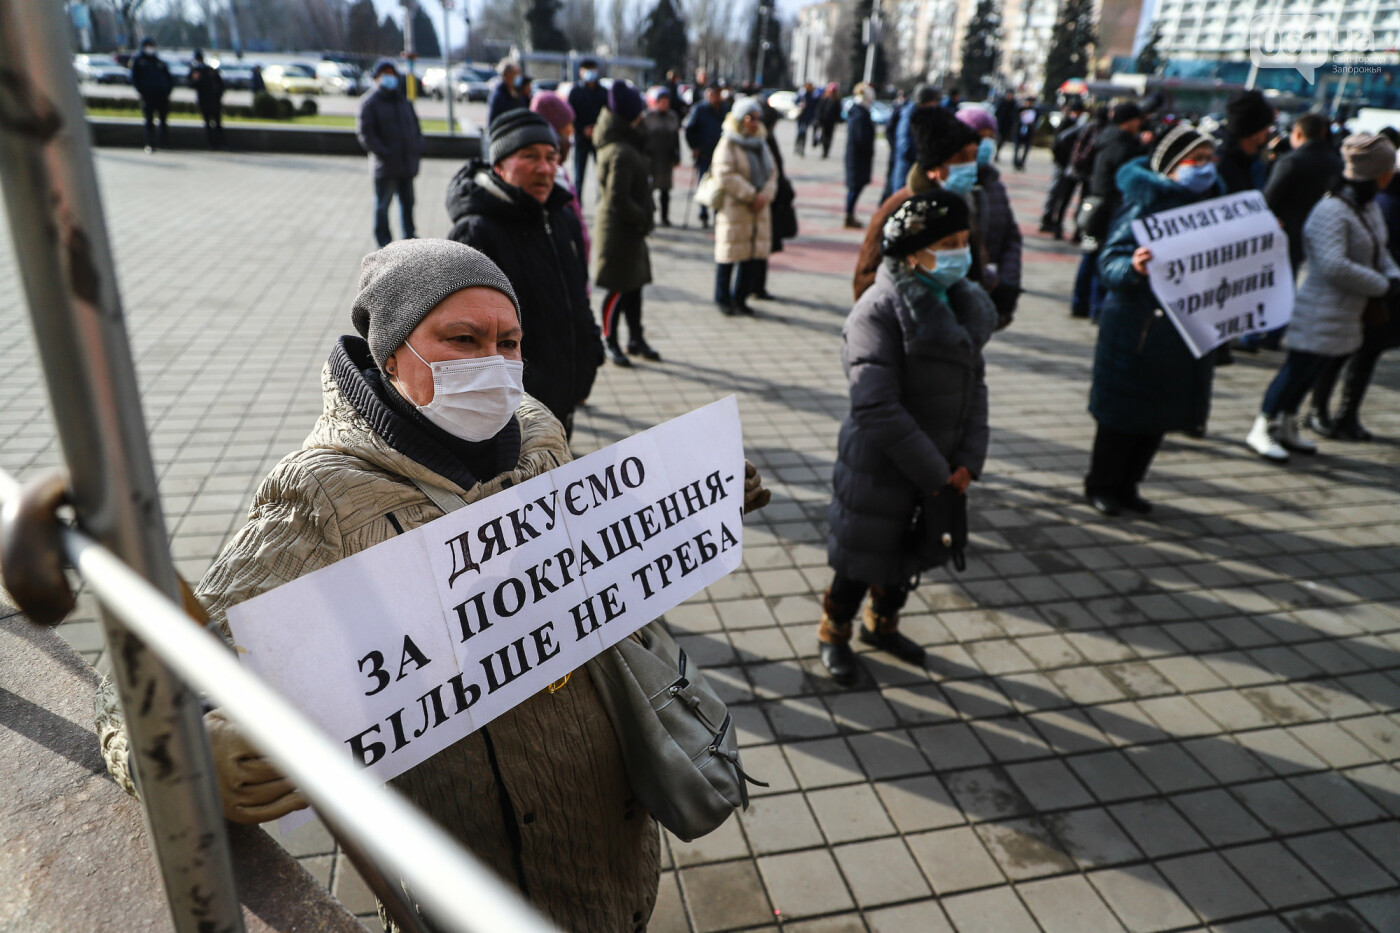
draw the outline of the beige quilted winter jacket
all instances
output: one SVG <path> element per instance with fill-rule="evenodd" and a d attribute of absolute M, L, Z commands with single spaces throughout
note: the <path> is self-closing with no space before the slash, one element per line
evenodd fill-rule
<path fill-rule="evenodd" d="M 659 837 L 653 819 L 632 796 L 616 737 L 586 669 L 580 668 L 556 693 L 542 692 L 390 783 L 500 874 L 564 930 L 594 933 L 643 930 L 651 915 L 659 882 Z M 410 481 L 414 478 L 459 493 L 470 503 L 571 460 L 561 423 L 528 395 L 517 412 L 523 441 L 517 467 L 467 490 L 417 464 L 388 445 L 340 393 L 328 368 L 322 374 L 324 411 L 302 448 L 281 461 L 257 489 L 247 524 L 226 547 L 195 591 L 227 639 L 226 608 L 395 536 L 390 513 L 406 531 L 441 516 L 442 512 Z M 100 736 L 110 771 L 128 790 L 125 738 L 114 691 L 107 687 L 98 699 Z"/>
<path fill-rule="evenodd" d="M 739 126 L 730 114 L 724 121 L 725 136 L 719 141 L 712 158 L 711 171 L 725 193 L 715 224 L 715 259 L 718 264 L 768 258 L 772 245 L 771 202 L 777 191 L 778 174 L 775 166 L 760 190 L 750 182 L 752 172 L 748 157 L 743 147 L 733 142 L 727 134 L 740 134 Z M 763 193 L 767 202 L 760 210 L 754 211 L 751 206 L 755 195 Z M 760 129 L 757 139 L 764 139 L 767 131 Z"/>

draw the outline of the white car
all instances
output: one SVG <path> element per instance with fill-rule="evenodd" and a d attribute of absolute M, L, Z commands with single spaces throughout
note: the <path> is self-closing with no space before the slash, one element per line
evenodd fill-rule
<path fill-rule="evenodd" d="M 96 55 L 78 54 L 73 56 L 73 65 L 79 81 L 103 84 L 130 84 L 130 70 L 106 55 Z"/>
<path fill-rule="evenodd" d="M 271 93 L 296 94 L 320 94 L 321 86 L 316 70 L 312 65 L 304 63 L 294 63 L 286 65 L 269 65 L 263 69 L 263 79 L 267 90 Z"/>
<path fill-rule="evenodd" d="M 798 95 L 795 91 L 785 90 L 778 90 L 768 96 L 767 103 L 781 114 L 784 118 L 792 120 L 798 119 L 801 109 L 798 99 Z"/>
<path fill-rule="evenodd" d="M 357 96 L 362 92 L 361 75 L 352 64 L 326 60 L 316 64 L 316 74 L 321 94 L 343 94 L 349 96 Z"/>

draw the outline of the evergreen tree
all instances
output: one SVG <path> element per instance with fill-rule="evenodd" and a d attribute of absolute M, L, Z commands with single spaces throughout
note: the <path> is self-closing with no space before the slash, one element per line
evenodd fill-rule
<path fill-rule="evenodd" d="M 556 19 L 560 6 L 560 0 L 531 0 L 526 15 L 529 31 L 531 48 L 536 51 L 568 51 L 568 41 L 564 34 L 556 25 Z"/>
<path fill-rule="evenodd" d="M 1051 44 L 1046 60 L 1044 96 L 1051 100 L 1065 80 L 1086 77 L 1090 60 L 1090 47 L 1096 44 L 1095 0 L 1063 0 L 1051 39 Z"/>
<path fill-rule="evenodd" d="M 396 56 L 403 51 L 403 32 L 390 16 L 385 15 L 378 28 L 376 55 Z"/>
<path fill-rule="evenodd" d="M 367 58 L 377 55 L 379 36 L 379 20 L 372 0 L 356 0 L 348 10 L 347 49 L 355 55 Z"/>
<path fill-rule="evenodd" d="M 643 53 L 655 61 L 657 74 L 663 75 L 669 70 L 683 72 L 688 48 L 687 27 L 682 13 L 674 0 L 659 0 L 644 22 L 641 38 Z"/>
<path fill-rule="evenodd" d="M 420 5 L 416 9 L 412 22 L 414 50 L 419 57 L 432 58 L 440 58 L 442 53 L 435 25 L 425 9 Z"/>
<path fill-rule="evenodd" d="M 1162 38 L 1162 29 L 1160 21 L 1153 21 L 1148 39 L 1139 53 L 1136 60 L 1136 70 L 1138 74 L 1149 75 L 1155 75 L 1161 67 L 1163 63 L 1160 46 Z"/>
<path fill-rule="evenodd" d="M 873 0 L 855 0 L 852 9 L 851 32 L 850 72 L 852 85 L 864 80 L 867 52 L 867 46 L 864 40 L 864 24 L 871 14 L 874 6 Z M 871 82 L 877 89 L 886 83 L 887 64 L 882 43 L 876 43 Z"/>
<path fill-rule="evenodd" d="M 974 13 L 969 21 L 963 45 L 963 56 L 960 73 L 960 79 L 968 99 L 977 99 L 983 96 L 982 88 L 990 83 L 997 73 L 1000 57 L 1001 35 L 1001 16 L 996 0 L 979 0 Z"/>

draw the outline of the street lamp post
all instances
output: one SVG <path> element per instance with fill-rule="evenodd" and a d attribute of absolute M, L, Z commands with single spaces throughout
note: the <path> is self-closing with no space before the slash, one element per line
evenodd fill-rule
<path fill-rule="evenodd" d="M 760 25 L 754 70 L 754 83 L 762 87 L 764 67 L 766 63 L 766 54 L 770 44 L 767 38 L 772 7 L 765 3 L 759 6 L 760 20 Z"/>
<path fill-rule="evenodd" d="M 404 9 L 404 22 L 403 33 L 404 47 L 403 54 L 406 61 L 407 69 L 405 93 L 409 100 L 416 100 L 417 92 L 414 65 L 417 56 L 415 51 L 413 29 L 415 16 L 417 11 L 417 0 L 401 0 L 401 4 Z"/>
<path fill-rule="evenodd" d="M 456 127 L 454 113 L 455 85 L 451 73 L 451 52 L 450 29 L 451 13 L 455 6 L 454 0 L 440 0 L 443 11 L 443 52 L 445 75 L 444 81 L 446 90 L 448 133 L 450 137 L 455 135 Z"/>
<path fill-rule="evenodd" d="M 864 74 L 864 82 L 868 84 L 872 82 L 874 70 L 876 48 L 881 39 L 883 26 L 879 13 L 878 5 L 872 7 L 871 15 L 863 22 L 862 37 L 866 45 L 866 58 Z"/>

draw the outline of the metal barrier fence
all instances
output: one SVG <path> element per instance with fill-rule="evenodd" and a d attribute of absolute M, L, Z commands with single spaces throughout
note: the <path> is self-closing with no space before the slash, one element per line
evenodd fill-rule
<path fill-rule="evenodd" d="M 76 78 L 63 4 L 33 0 L 0 0 L 0 180 L 55 424 L 68 472 L 67 489 L 78 527 L 61 526 L 58 544 L 101 603 L 104 631 L 131 742 L 131 765 L 143 781 L 142 803 L 176 931 L 241 933 L 243 925 L 199 694 L 209 697 L 288 775 L 367 870 L 382 897 L 395 898 L 379 871 L 404 879 L 437 926 L 452 931 L 547 933 L 551 927 L 507 886 L 404 800 L 363 773 L 340 748 L 240 664 L 221 642 L 185 616 L 169 547 Z M 0 498 L 9 512 L 17 507 L 21 489 L 11 477 L 0 472 Z"/>

